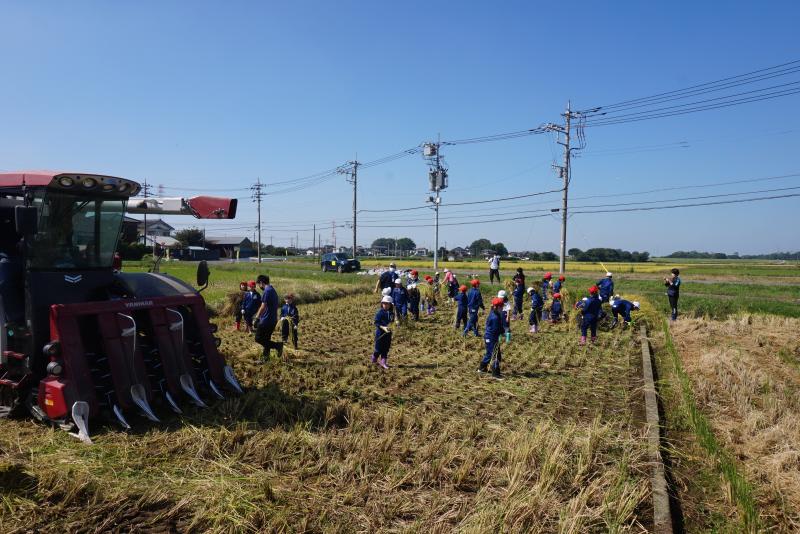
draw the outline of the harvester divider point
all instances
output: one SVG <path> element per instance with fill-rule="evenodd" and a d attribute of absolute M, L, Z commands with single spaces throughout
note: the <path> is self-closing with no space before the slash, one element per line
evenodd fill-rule
<path fill-rule="evenodd" d="M 213 380 L 209 379 L 208 381 L 210 388 L 221 400 L 222 400 L 226 399 L 222 393 L 214 382 Z"/>
<path fill-rule="evenodd" d="M 145 388 L 142 384 L 135 384 L 131 386 L 130 394 L 133 401 L 142 411 L 148 419 L 154 422 L 160 422 L 159 418 L 153 412 L 147 400 Z"/>
<path fill-rule="evenodd" d="M 207 406 L 199 396 L 197 392 L 193 383 L 192 377 L 188 374 L 184 374 L 180 376 L 180 384 L 185 393 L 188 395 L 197 406 L 203 408 L 207 408 Z"/>
<path fill-rule="evenodd" d="M 172 397 L 169 391 L 165 391 L 165 397 L 173 411 L 178 414 L 182 414 L 183 413 L 181 409 L 180 409 L 175 401 Z"/>
<path fill-rule="evenodd" d="M 243 394 L 243 391 L 238 381 L 235 376 L 232 368 L 227 364 L 224 368 L 224 375 L 226 380 L 239 394 Z"/>
<path fill-rule="evenodd" d="M 114 404 L 112 409 L 120 424 L 124 429 L 129 430 L 131 429 L 131 427 L 126 420 L 121 410 L 118 405 Z"/>
<path fill-rule="evenodd" d="M 88 426 L 88 422 L 90 410 L 88 402 L 82 401 L 76 401 L 72 407 L 72 417 L 78 429 L 78 433 L 73 435 L 82 441 L 87 444 L 94 444 L 89 436 Z"/>

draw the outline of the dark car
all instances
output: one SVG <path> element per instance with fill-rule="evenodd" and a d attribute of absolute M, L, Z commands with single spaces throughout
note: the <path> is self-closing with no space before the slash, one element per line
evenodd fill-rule
<path fill-rule="evenodd" d="M 344 253 L 329 253 L 323 255 L 321 259 L 321 268 L 323 272 L 334 270 L 341 273 L 346 272 L 354 272 L 360 270 L 360 263 L 357 259 L 348 258 Z"/>

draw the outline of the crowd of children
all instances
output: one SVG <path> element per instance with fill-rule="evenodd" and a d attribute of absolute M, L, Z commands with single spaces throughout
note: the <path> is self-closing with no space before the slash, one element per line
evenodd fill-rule
<path fill-rule="evenodd" d="M 500 366 L 502 359 L 500 340 L 511 341 L 511 321 L 524 319 L 524 296 L 528 296 L 531 308 L 528 315 L 529 333 L 538 334 L 545 322 L 556 324 L 566 316 L 562 299 L 566 278 L 562 275 L 555 280 L 549 272 L 526 288 L 526 278 L 522 268 L 518 268 L 513 278 L 512 303 L 506 290 L 500 290 L 492 300 L 485 322 L 483 335 L 485 350 L 478 369 L 481 373 L 490 371 L 495 378 L 501 377 Z M 391 324 L 401 325 L 410 318 L 418 322 L 421 308 L 429 315 L 435 314 L 440 292 L 440 273 L 424 276 L 421 282 L 417 269 L 400 273 L 393 262 L 378 279 L 375 290 L 381 293 L 380 306 L 374 317 L 374 347 L 371 362 L 387 370 L 392 338 Z M 298 348 L 298 327 L 300 316 L 293 294 L 284 295 L 284 304 L 278 310 L 278 297 L 267 276 L 261 274 L 255 281 L 240 282 L 241 297 L 234 313 L 235 329 L 255 333 L 255 340 L 263 346 L 263 360 L 268 361 L 272 348 L 281 356 L 284 344 L 291 341 L 294 348 Z M 598 322 L 607 316 L 602 304 L 608 303 L 613 317 L 611 328 L 617 327 L 621 315 L 624 326 L 631 322 L 631 312 L 639 309 L 639 302 L 625 300 L 615 293 L 612 273 L 607 272 L 605 277 L 589 288 L 587 296 L 577 301 L 574 307 L 579 313 L 580 345 L 596 342 Z M 455 304 L 454 328 L 464 337 L 471 333 L 480 338 L 479 313 L 486 310 L 477 277 L 472 275 L 468 285 L 459 285 L 456 274 L 445 268 L 443 279 L 448 301 Z M 665 280 L 673 309 L 673 315 L 677 315 L 677 295 L 680 279 L 675 271 L 672 277 Z M 272 342 L 271 337 L 279 323 L 281 342 Z"/>

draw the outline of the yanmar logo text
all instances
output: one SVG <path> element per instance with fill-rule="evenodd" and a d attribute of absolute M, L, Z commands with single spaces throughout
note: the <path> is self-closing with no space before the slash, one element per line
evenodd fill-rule
<path fill-rule="evenodd" d="M 147 300 L 145 301 L 139 301 L 129 302 L 125 303 L 125 307 L 128 308 L 137 308 L 148 307 L 153 305 L 153 301 Z"/>

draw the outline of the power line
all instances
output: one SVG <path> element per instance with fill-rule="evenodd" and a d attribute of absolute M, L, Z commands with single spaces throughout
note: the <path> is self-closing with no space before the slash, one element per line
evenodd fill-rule
<path fill-rule="evenodd" d="M 640 211 L 651 211 L 665 209 L 718 205 L 728 204 L 743 203 L 766 200 L 779 199 L 795 197 L 800 197 L 800 193 L 794 193 L 792 194 L 776 195 L 746 199 L 742 199 L 710 202 L 662 206 L 640 207 L 615 209 L 597 210 L 582 212 L 573 212 L 573 215 L 586 214 L 609 213 Z"/>
<path fill-rule="evenodd" d="M 685 92 L 703 87 L 706 87 L 733 80 L 747 77 L 755 74 L 778 69 L 792 65 L 796 65 L 800 64 L 800 60 L 795 60 L 777 65 L 756 70 L 741 74 L 690 86 L 685 88 L 655 94 L 649 96 L 636 98 L 597 107 L 592 110 L 583 110 L 589 112 L 600 109 L 609 109 L 658 98 Z M 789 67 L 793 69 L 797 67 Z"/>

